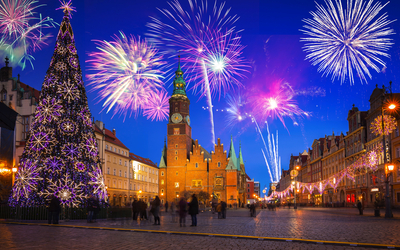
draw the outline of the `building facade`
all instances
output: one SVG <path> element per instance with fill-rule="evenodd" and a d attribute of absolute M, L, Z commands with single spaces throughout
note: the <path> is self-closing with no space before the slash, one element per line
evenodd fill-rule
<path fill-rule="evenodd" d="M 130 153 L 131 166 L 134 172 L 134 176 L 133 180 L 130 184 L 130 190 L 132 190 L 132 194 L 134 198 L 137 198 L 147 202 L 153 199 L 159 195 L 158 190 L 158 179 L 159 173 L 157 165 L 150 160 L 139 156 L 135 154 Z M 162 199 L 162 195 L 160 193 L 161 197 Z"/>
<path fill-rule="evenodd" d="M 190 101 L 187 97 L 186 92 L 186 84 L 183 78 L 183 73 L 179 64 L 173 83 L 173 93 L 169 101 L 170 106 L 169 119 L 167 126 L 167 141 L 164 145 L 159 166 L 159 192 L 162 196 L 161 200 L 163 203 L 177 201 L 184 192 L 197 193 L 203 192 L 207 193 L 209 198 L 212 194 L 229 204 L 236 204 L 240 205 L 246 203 L 246 179 L 245 168 L 241 148 L 239 148 L 239 155 L 237 158 L 232 139 L 231 140 L 228 156 L 223 144 L 218 139 L 213 151 L 209 152 L 204 149 L 197 140 L 192 140 L 190 121 Z"/>
<path fill-rule="evenodd" d="M 385 136 L 385 141 L 383 144 L 383 136 L 374 134 L 371 128 L 371 125 L 377 117 L 390 112 L 386 107 L 388 103 L 387 99 L 393 100 L 399 102 L 400 98 L 400 94 L 396 93 L 387 93 L 385 89 L 376 87 L 369 98 L 370 108 L 368 111 L 361 111 L 353 105 L 352 109 L 348 113 L 347 119 L 349 127 L 345 137 L 342 133 L 338 137 L 334 134 L 315 140 L 312 145 L 311 149 L 308 149 L 309 155 L 306 164 L 302 165 L 301 172 L 301 181 L 304 183 L 317 183 L 321 186 L 325 179 L 336 185 L 336 189 L 329 185 L 326 186 L 322 195 L 316 189 L 311 192 L 305 189 L 302 190 L 303 194 L 300 203 L 312 203 L 333 206 L 354 206 L 358 199 L 366 206 L 373 207 L 376 201 L 383 202 L 386 191 L 386 180 L 389 175 L 389 191 L 391 199 L 391 204 L 396 207 L 400 207 L 400 150 L 399 123 L 400 117 L 398 113 L 394 112 L 388 114 L 395 117 L 397 121 L 397 127 L 389 136 Z M 346 176 L 341 179 L 337 179 L 339 174 L 369 152 L 379 146 L 386 148 L 386 154 L 387 162 L 394 165 L 394 171 L 388 174 L 385 168 L 383 151 L 377 155 L 377 161 L 374 169 L 366 168 L 359 168 L 353 173 L 354 179 Z M 279 184 L 279 191 L 283 191 L 289 186 L 287 172 L 290 172 L 291 167 L 291 163 L 288 171 L 283 170 L 283 174 Z M 298 159 L 292 156 L 291 162 Z"/>
<path fill-rule="evenodd" d="M 12 67 L 8 67 L 8 57 L 5 62 L 6 66 L 0 69 L 0 101 L 18 113 L 15 129 L 15 154 L 13 162 L 13 166 L 18 166 L 22 154 L 29 134 L 30 127 L 39 99 L 40 91 L 37 90 L 25 84 L 20 81 L 20 76 L 16 77 L 12 77 Z"/>

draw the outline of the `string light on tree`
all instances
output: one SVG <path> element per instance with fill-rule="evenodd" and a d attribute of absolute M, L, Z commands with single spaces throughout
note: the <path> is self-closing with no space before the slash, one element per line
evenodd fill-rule
<path fill-rule="evenodd" d="M 53 195 L 59 198 L 64 206 L 77 207 L 86 205 L 86 199 L 92 194 L 97 195 L 102 203 L 107 196 L 103 184 L 104 180 L 99 169 L 100 161 L 91 116 L 88 105 L 85 88 L 82 79 L 82 74 L 75 46 L 75 41 L 70 22 L 70 13 L 75 10 L 71 5 L 71 1 L 63 1 L 60 9 L 64 9 L 64 17 L 57 38 L 56 44 L 49 68 L 43 82 L 39 104 L 32 122 L 27 144 L 21 158 L 21 167 L 18 171 L 13 189 L 13 194 L 8 201 L 11 206 L 45 206 Z"/>

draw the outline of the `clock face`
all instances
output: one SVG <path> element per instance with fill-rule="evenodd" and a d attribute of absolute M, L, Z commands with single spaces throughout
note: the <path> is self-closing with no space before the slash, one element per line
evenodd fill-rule
<path fill-rule="evenodd" d="M 171 121 L 174 123 L 178 123 L 182 121 L 182 115 L 178 113 L 176 113 L 171 116 Z"/>
<path fill-rule="evenodd" d="M 190 117 L 189 116 L 185 116 L 187 117 L 185 118 L 188 125 L 190 126 Z"/>

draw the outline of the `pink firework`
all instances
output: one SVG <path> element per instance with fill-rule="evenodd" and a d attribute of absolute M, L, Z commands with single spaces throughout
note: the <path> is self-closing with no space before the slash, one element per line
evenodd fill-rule
<path fill-rule="evenodd" d="M 36 50 L 41 49 L 42 45 L 47 45 L 46 40 L 51 35 L 46 35 L 42 32 L 42 28 L 55 27 L 55 22 L 49 17 L 42 18 L 40 14 L 36 16 L 36 9 L 45 5 L 35 5 L 39 2 L 35 0 L 0 0 L 0 19 L 1 47 L 0 52 L 4 53 L 11 58 L 11 64 L 18 64 L 24 69 L 28 61 L 30 62 L 33 68 L 32 60 L 35 58 L 30 54 Z"/>
<path fill-rule="evenodd" d="M 148 99 L 148 101 L 145 106 L 144 108 L 143 115 L 147 117 L 147 119 L 149 119 L 159 121 L 167 120 L 168 119 L 169 109 L 169 98 L 170 98 L 165 90 L 160 91 L 150 92 Z"/>
<path fill-rule="evenodd" d="M 253 99 L 253 113 L 258 119 L 265 120 L 269 118 L 274 119 L 278 118 L 281 121 L 285 128 L 287 128 L 284 119 L 285 117 L 289 117 L 295 125 L 298 125 L 296 117 L 309 116 L 309 114 L 298 107 L 297 102 L 293 99 L 294 95 L 294 91 L 288 83 L 279 83 L 275 85 L 278 86 L 277 90 L 267 93 L 259 92 Z"/>
<path fill-rule="evenodd" d="M 108 113 L 114 107 L 114 115 L 118 113 L 126 115 L 129 112 L 137 116 L 146 107 L 148 98 L 152 92 L 156 92 L 163 88 L 163 77 L 165 62 L 162 61 L 162 57 L 158 55 L 158 50 L 151 46 L 144 40 L 137 39 L 133 36 L 127 37 L 124 33 L 120 32 L 120 36 L 115 36 L 114 41 L 95 41 L 100 51 L 98 52 L 89 53 L 89 69 L 96 72 L 88 75 L 89 83 L 93 87 L 92 90 L 99 90 L 99 96 L 100 100 L 104 100 L 103 107 L 106 108 Z"/>

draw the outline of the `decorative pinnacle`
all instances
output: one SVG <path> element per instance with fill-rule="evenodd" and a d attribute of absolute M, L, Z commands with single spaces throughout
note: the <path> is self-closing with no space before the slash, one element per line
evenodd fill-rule
<path fill-rule="evenodd" d="M 6 67 L 8 67 L 9 61 L 9 59 L 6 55 L 5 61 Z"/>
<path fill-rule="evenodd" d="M 75 7 L 70 6 L 72 5 L 72 0 L 70 0 L 67 2 L 64 0 L 59 0 L 61 4 L 61 6 L 55 10 L 59 10 L 62 9 L 64 13 L 65 16 L 69 15 L 69 18 L 72 18 L 72 11 L 73 11 L 77 12 L 76 11 Z"/>

